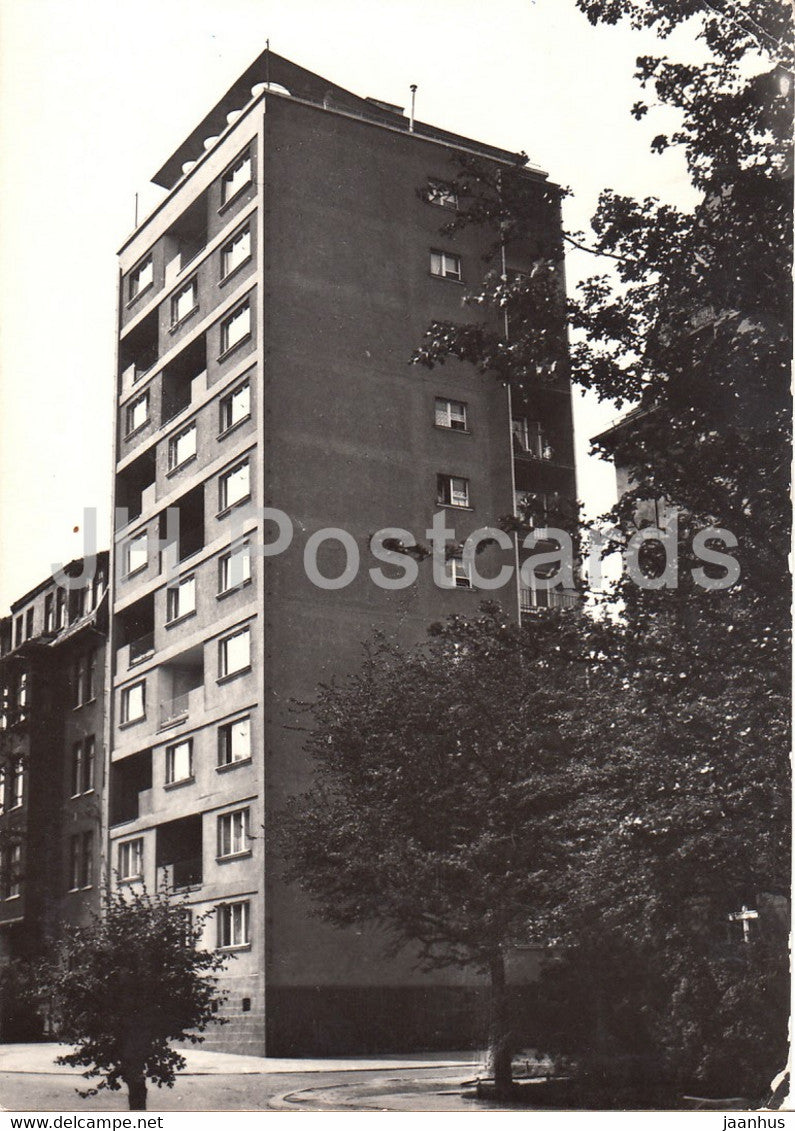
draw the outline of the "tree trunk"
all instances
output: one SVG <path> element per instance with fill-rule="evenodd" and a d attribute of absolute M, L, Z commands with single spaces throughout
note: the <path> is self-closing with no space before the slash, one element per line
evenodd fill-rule
<path fill-rule="evenodd" d="M 506 986 L 504 958 L 501 949 L 495 949 L 490 960 L 491 984 L 491 1023 L 489 1041 L 489 1061 L 495 1084 L 495 1091 L 498 1098 L 508 1098 L 512 1091 L 512 1073 L 513 1039 L 510 1030 L 509 1001 Z"/>
<path fill-rule="evenodd" d="M 128 1110 L 147 1110 L 147 1090 L 145 1074 L 141 1072 L 124 1077 L 128 1088 Z"/>

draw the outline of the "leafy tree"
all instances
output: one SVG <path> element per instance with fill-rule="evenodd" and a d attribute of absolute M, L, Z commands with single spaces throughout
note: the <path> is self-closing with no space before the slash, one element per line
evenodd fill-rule
<path fill-rule="evenodd" d="M 86 1067 L 85 1077 L 103 1077 L 98 1087 L 81 1094 L 91 1095 L 101 1088 L 119 1090 L 123 1082 L 127 1086 L 130 1110 L 146 1110 L 147 1079 L 158 1086 L 173 1086 L 176 1072 L 186 1064 L 183 1055 L 171 1046 L 175 1041 L 201 1042 L 201 1032 L 218 1019 L 213 1009 L 222 999 L 213 974 L 223 968 L 225 956 L 198 948 L 206 915 L 192 920 L 188 905 L 163 891 L 106 892 L 103 909 L 88 926 L 68 929 L 58 946 L 55 959 L 42 969 L 42 993 L 50 1000 L 62 1039 L 77 1046 L 74 1051 L 58 1058 L 58 1063 Z"/>
<path fill-rule="evenodd" d="M 625 578 L 619 588 L 624 631 L 616 636 L 619 663 L 641 717 L 628 724 L 612 757 L 615 774 L 599 778 L 603 836 L 579 877 L 580 937 L 595 922 L 644 948 L 681 1010 L 681 1018 L 659 1019 L 657 1041 L 670 1050 L 685 1047 L 703 1081 L 717 1079 L 721 1039 L 750 1066 L 755 1043 L 774 1072 L 784 1026 L 785 994 L 763 1022 L 748 1005 L 747 987 L 769 1004 L 782 984 L 786 944 L 775 938 L 763 962 L 758 948 L 728 962 L 699 943 L 693 920 L 694 901 L 711 903 L 713 927 L 756 892 L 788 892 L 789 859 L 789 507 L 791 307 L 790 299 L 791 221 L 792 22 L 788 5 L 767 0 L 576 0 L 591 21 L 612 24 L 624 18 L 666 36 L 690 19 L 712 56 L 699 66 L 646 57 L 638 60 L 638 77 L 659 103 L 677 112 L 678 127 L 653 139 L 653 148 L 681 147 L 696 199 L 690 210 L 604 191 L 589 236 L 568 232 L 564 238 L 602 257 L 609 270 L 582 283 L 569 315 L 579 335 L 572 351 L 571 378 L 600 397 L 636 407 L 624 426 L 605 435 L 597 448 L 627 468 L 631 487 L 611 514 L 611 548 L 625 549 L 650 503 L 662 499 L 680 512 L 679 579 L 675 589 L 640 590 Z M 413 360 L 432 367 L 455 355 L 474 364 L 484 374 L 520 388 L 549 379 L 548 352 L 533 322 L 545 309 L 535 281 L 558 271 L 556 256 L 547 250 L 526 277 L 512 278 L 498 262 L 470 297 L 474 320 L 462 325 L 433 323 Z M 465 205 L 457 223 L 490 223 L 498 248 L 528 241 L 534 223 L 522 197 L 552 191 L 534 186 L 519 162 L 498 179 L 468 163 L 458 174 Z M 741 579 L 726 590 L 706 592 L 692 581 L 691 536 L 708 525 L 735 535 Z M 641 558 L 647 577 L 660 573 L 660 547 L 650 543 Z M 639 101 L 632 112 L 640 118 L 655 108 Z M 533 526 L 529 513 L 512 526 Z"/>
<path fill-rule="evenodd" d="M 515 943 L 547 943 L 556 934 L 571 884 L 571 868 L 579 850 L 570 814 L 578 812 L 577 795 L 589 792 L 594 757 L 583 757 L 582 734 L 593 735 L 594 719 L 603 718 L 599 750 L 611 741 L 605 715 L 612 703 L 608 681 L 589 680 L 586 669 L 599 663 L 603 627 L 568 611 L 549 610 L 523 629 L 508 623 L 494 606 L 483 605 L 483 615 L 471 622 L 458 617 L 432 627 L 427 644 L 409 652 L 380 637 L 368 648 L 362 670 L 337 686 L 323 687 L 312 709 L 314 724 L 305 745 L 316 771 L 311 790 L 293 801 L 284 821 L 283 846 L 289 877 L 314 899 L 319 915 L 338 926 L 374 921 L 386 928 L 394 950 L 409 942 L 418 944 L 422 968 L 458 965 L 480 969 L 490 976 L 492 1009 L 491 1055 L 496 1084 L 502 1095 L 510 1089 L 512 1034 L 505 966 L 505 951 Z"/>

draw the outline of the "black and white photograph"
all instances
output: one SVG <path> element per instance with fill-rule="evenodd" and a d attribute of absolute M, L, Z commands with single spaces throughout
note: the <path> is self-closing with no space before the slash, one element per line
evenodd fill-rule
<path fill-rule="evenodd" d="M 350 1113 L 517 1114 L 539 1125 L 702 1112 L 716 1130 L 788 1126 L 791 890 L 791 610 L 793 10 L 784 0 L 189 0 L 0 0 L 0 1126 L 188 1130 L 200 1113 Z"/>

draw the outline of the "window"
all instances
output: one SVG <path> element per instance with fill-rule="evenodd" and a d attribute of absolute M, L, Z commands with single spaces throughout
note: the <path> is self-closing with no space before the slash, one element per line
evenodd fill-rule
<path fill-rule="evenodd" d="M 455 186 L 449 183 L 441 181 L 429 179 L 426 197 L 428 203 L 449 208 L 457 209 L 458 205 L 458 195 Z"/>
<path fill-rule="evenodd" d="M 149 421 L 149 393 L 148 390 L 128 403 L 126 410 L 126 432 L 128 436 L 144 426 Z"/>
<path fill-rule="evenodd" d="M 221 726 L 218 733 L 219 740 L 218 759 L 218 766 L 227 766 L 239 762 L 250 760 L 251 754 L 250 717 L 244 717 Z"/>
<path fill-rule="evenodd" d="M 9 808 L 15 808 L 19 807 L 23 804 L 24 790 L 24 767 L 21 759 L 16 759 L 13 764 L 12 772 L 11 791 L 11 796 Z"/>
<path fill-rule="evenodd" d="M 176 620 L 189 614 L 195 612 L 195 576 L 190 576 L 179 581 L 177 585 L 167 588 L 167 617 L 169 622 Z"/>
<path fill-rule="evenodd" d="M 189 780 L 193 777 L 192 764 L 192 740 L 184 740 L 166 748 L 166 774 L 165 779 L 168 784 Z"/>
<path fill-rule="evenodd" d="M 71 796 L 74 797 L 82 794 L 83 772 L 83 747 L 82 742 L 78 742 L 73 745 L 72 751 L 71 780 Z"/>
<path fill-rule="evenodd" d="M 75 660 L 73 670 L 73 688 L 74 692 L 73 707 L 80 707 L 85 700 L 85 689 L 87 673 L 87 660 L 86 656 L 80 656 Z"/>
<path fill-rule="evenodd" d="M 218 858 L 239 855 L 249 851 L 249 810 L 245 808 L 220 815 L 218 819 Z"/>
<path fill-rule="evenodd" d="M 56 595 L 56 629 L 59 630 L 65 626 L 66 608 L 66 595 L 64 589 L 58 588 Z"/>
<path fill-rule="evenodd" d="M 45 596 L 44 615 L 44 633 L 48 634 L 53 632 L 55 623 L 54 610 L 54 596 L 52 593 Z"/>
<path fill-rule="evenodd" d="M 121 723 L 127 723 L 137 721 L 145 717 L 145 682 L 141 681 L 122 690 L 121 699 Z"/>
<path fill-rule="evenodd" d="M 248 900 L 220 905 L 217 909 L 217 947 L 225 948 L 249 945 L 250 940 L 249 926 L 250 916 L 250 906 Z"/>
<path fill-rule="evenodd" d="M 220 432 L 225 432 L 241 421 L 247 419 L 250 415 L 250 384 L 246 382 L 220 400 Z"/>
<path fill-rule="evenodd" d="M 169 470 L 173 470 L 183 464 L 196 455 L 197 449 L 197 434 L 196 423 L 193 422 L 170 439 L 168 449 L 168 462 Z"/>
<path fill-rule="evenodd" d="M 512 431 L 515 446 L 519 451 L 528 453 L 538 458 L 549 458 L 551 451 L 542 434 L 540 423 L 537 421 L 533 421 L 523 418 L 512 418 Z"/>
<path fill-rule="evenodd" d="M 251 558 L 247 542 L 245 544 L 220 556 L 219 561 L 219 595 L 227 592 L 249 581 L 251 577 Z"/>
<path fill-rule="evenodd" d="M 467 431 L 467 405 L 462 402 L 437 397 L 435 401 L 435 422 L 437 426 L 462 431 Z"/>
<path fill-rule="evenodd" d="M 128 880 L 142 877 L 143 871 L 143 838 L 120 843 L 118 854 L 118 871 L 120 880 Z"/>
<path fill-rule="evenodd" d="M 249 227 L 238 232 L 222 249 L 221 256 L 221 277 L 225 278 L 251 257 L 251 235 Z"/>
<path fill-rule="evenodd" d="M 222 178 L 222 204 L 226 204 L 230 200 L 247 185 L 252 181 L 252 164 L 250 151 L 246 151 L 231 165 Z"/>
<path fill-rule="evenodd" d="M 14 636 L 14 646 L 17 647 L 21 645 L 23 638 L 23 617 L 21 615 L 16 618 Z"/>
<path fill-rule="evenodd" d="M 129 540 L 125 545 L 126 555 L 126 575 L 130 576 L 145 568 L 148 563 L 148 533 L 144 531 Z"/>
<path fill-rule="evenodd" d="M 18 712 L 18 716 L 20 721 L 24 720 L 26 716 L 26 708 L 28 704 L 28 675 L 27 671 L 21 671 L 18 677 L 16 699 L 16 705 Z"/>
<path fill-rule="evenodd" d="M 471 568 L 468 564 L 464 563 L 462 554 L 458 554 L 449 559 L 446 563 L 446 575 L 450 582 L 454 582 L 456 588 L 472 588 Z"/>
<path fill-rule="evenodd" d="M 443 278 L 458 280 L 462 279 L 461 262 L 461 257 L 456 254 L 433 250 L 430 254 L 430 270 L 432 275 Z"/>
<path fill-rule="evenodd" d="M 105 585 L 105 576 L 103 570 L 97 568 L 91 581 L 91 607 L 96 608 L 98 604 Z"/>
<path fill-rule="evenodd" d="M 219 674 L 221 678 L 250 668 L 250 629 L 246 628 L 219 641 Z"/>
<path fill-rule="evenodd" d="M 32 607 L 26 611 L 25 634 L 25 638 L 29 639 L 33 636 L 34 618 L 34 608 Z"/>
<path fill-rule="evenodd" d="M 3 899 L 11 899 L 19 896 L 21 891 L 21 844 L 4 847 L 0 856 L 0 870 L 2 874 L 0 878 L 0 893 Z"/>
<path fill-rule="evenodd" d="M 90 887 L 93 882 L 93 832 L 89 830 L 71 837 L 70 842 L 70 890 L 76 890 Z"/>
<path fill-rule="evenodd" d="M 251 335 L 251 311 L 247 302 L 221 322 L 221 340 L 220 344 L 221 354 L 224 354 Z"/>
<path fill-rule="evenodd" d="M 219 479 L 219 508 L 224 510 L 250 497 L 250 471 L 248 459 L 227 471 Z"/>
<path fill-rule="evenodd" d="M 153 262 L 150 255 L 136 267 L 131 273 L 129 279 L 129 300 L 131 301 L 153 284 Z"/>
<path fill-rule="evenodd" d="M 444 475 L 437 475 L 437 504 L 454 507 L 469 507 L 469 482 L 466 478 Z"/>
<path fill-rule="evenodd" d="M 94 736 L 90 736 L 85 739 L 82 757 L 82 776 L 80 784 L 80 792 L 85 793 L 91 792 L 94 788 L 95 780 L 95 761 L 96 745 Z"/>
<path fill-rule="evenodd" d="M 0 768 L 0 814 L 5 812 L 7 805 L 7 790 L 8 786 L 6 768 Z"/>
<path fill-rule="evenodd" d="M 92 651 L 88 653 L 87 660 L 86 685 L 86 701 L 90 702 L 96 697 L 96 668 L 97 664 L 96 653 L 93 649 Z"/>
<path fill-rule="evenodd" d="M 198 284 L 197 279 L 193 278 L 171 297 L 171 324 L 173 329 L 198 308 Z"/>

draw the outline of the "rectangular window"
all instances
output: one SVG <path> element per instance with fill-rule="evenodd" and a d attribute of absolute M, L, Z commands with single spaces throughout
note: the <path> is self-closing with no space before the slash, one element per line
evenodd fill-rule
<path fill-rule="evenodd" d="M 130 402 L 129 402 L 126 408 L 126 434 L 129 436 L 147 423 L 149 419 L 149 393 L 148 390 Z"/>
<path fill-rule="evenodd" d="M 221 277 L 225 278 L 251 257 L 251 234 L 249 228 L 245 228 L 234 236 L 223 248 L 221 254 Z"/>
<path fill-rule="evenodd" d="M 221 433 L 225 432 L 241 421 L 250 416 L 250 385 L 246 382 L 220 400 L 220 429 Z"/>
<path fill-rule="evenodd" d="M 250 151 L 245 151 L 228 169 L 224 174 L 222 180 L 222 204 L 226 204 L 230 200 L 247 185 L 252 181 L 252 163 Z"/>
<path fill-rule="evenodd" d="M 120 880 L 128 880 L 142 877 L 143 871 L 143 838 L 120 843 L 118 854 L 118 871 Z"/>
<path fill-rule="evenodd" d="M 96 656 L 96 652 L 93 650 L 86 655 L 85 701 L 90 702 L 95 698 L 96 692 L 96 667 L 97 663 Z"/>
<path fill-rule="evenodd" d="M 122 690 L 121 699 L 121 722 L 126 723 L 135 721 L 145 718 L 145 682 L 143 681 Z"/>
<path fill-rule="evenodd" d="M 192 423 L 169 439 L 168 454 L 168 462 L 169 470 L 173 470 L 183 464 L 196 455 L 197 451 L 197 433 L 196 422 Z"/>
<path fill-rule="evenodd" d="M 74 661 L 73 674 L 73 689 L 74 693 L 73 702 L 74 707 L 80 707 L 86 699 L 85 692 L 87 669 L 87 662 L 85 656 L 80 656 Z"/>
<path fill-rule="evenodd" d="M 224 948 L 249 945 L 250 940 L 249 926 L 250 914 L 250 906 L 248 900 L 220 905 L 217 909 L 217 947 Z"/>
<path fill-rule="evenodd" d="M 54 594 L 49 594 L 45 597 L 44 616 L 44 633 L 48 634 L 53 632 L 55 624 L 54 607 Z"/>
<path fill-rule="evenodd" d="M 219 641 L 219 676 L 223 677 L 249 668 L 251 660 L 250 649 L 250 629 L 246 628 Z"/>
<path fill-rule="evenodd" d="M 197 279 L 193 278 L 171 297 L 171 322 L 172 328 L 176 326 L 186 318 L 198 308 L 198 284 Z"/>
<path fill-rule="evenodd" d="M 0 855 L 0 869 L 2 873 L 0 886 L 2 899 L 10 899 L 19 896 L 21 891 L 21 844 L 5 847 Z"/>
<path fill-rule="evenodd" d="M 58 588 L 56 595 L 56 629 L 60 630 L 65 626 L 66 610 L 66 594 L 64 589 Z"/>
<path fill-rule="evenodd" d="M 93 832 L 89 830 L 70 837 L 70 889 L 75 890 L 87 888 L 93 884 Z"/>
<path fill-rule="evenodd" d="M 180 580 L 176 586 L 167 589 L 167 616 L 169 622 L 173 621 L 189 614 L 195 612 L 195 577 L 191 576 Z"/>
<path fill-rule="evenodd" d="M 251 577 L 251 558 L 247 542 L 245 544 L 220 556 L 219 561 L 219 594 L 225 593 L 249 581 Z"/>
<path fill-rule="evenodd" d="M 250 468 L 247 460 L 226 471 L 219 479 L 219 509 L 224 510 L 250 497 Z"/>
<path fill-rule="evenodd" d="M 452 507 L 469 507 L 469 482 L 466 478 L 444 475 L 437 475 L 437 504 Z"/>
<path fill-rule="evenodd" d="M 31 607 L 26 613 L 25 634 L 26 639 L 30 639 L 33 635 L 34 617 L 34 608 Z"/>
<path fill-rule="evenodd" d="M 249 851 L 249 812 L 248 807 L 220 815 L 218 819 L 218 857 L 227 857 L 241 854 Z"/>
<path fill-rule="evenodd" d="M 16 702 L 20 719 L 25 719 L 25 710 L 28 704 L 28 675 L 27 671 L 21 671 L 18 676 Z"/>
<path fill-rule="evenodd" d="M 129 540 L 125 545 L 125 555 L 126 575 L 129 576 L 145 569 L 148 563 L 148 533 L 144 531 Z"/>
<path fill-rule="evenodd" d="M 80 887 L 85 888 L 90 887 L 93 882 L 93 832 L 89 830 L 83 832 L 82 837 L 82 869 L 80 877 Z"/>
<path fill-rule="evenodd" d="M 251 314 L 250 307 L 247 303 L 237 309 L 221 322 L 221 334 L 220 347 L 222 355 L 251 335 Z"/>
<path fill-rule="evenodd" d="M 74 797 L 82 794 L 83 772 L 83 747 L 82 742 L 78 742 L 73 745 L 72 752 L 71 775 L 71 796 Z"/>
<path fill-rule="evenodd" d="M 7 775 L 5 768 L 0 768 L 0 814 L 5 812 L 7 805 L 7 790 L 8 786 Z"/>
<path fill-rule="evenodd" d="M 472 589 L 471 567 L 465 563 L 461 554 L 459 554 L 447 560 L 445 570 L 448 580 L 454 583 L 456 588 L 461 588 Z"/>
<path fill-rule="evenodd" d="M 13 764 L 11 787 L 11 803 L 8 808 L 15 808 L 19 807 L 23 804 L 24 792 L 24 766 L 21 759 L 16 759 Z"/>
<path fill-rule="evenodd" d="M 218 761 L 219 766 L 227 766 L 239 762 L 249 760 L 251 756 L 251 744 L 250 717 L 244 717 L 219 727 L 219 738 Z"/>
<path fill-rule="evenodd" d="M 129 279 L 129 299 L 131 301 L 150 286 L 153 284 L 153 262 L 150 255 L 138 265 L 131 273 Z"/>
<path fill-rule="evenodd" d="M 435 401 L 435 422 L 437 426 L 463 431 L 467 431 L 467 405 L 463 402 L 437 397 Z"/>
<path fill-rule="evenodd" d="M 462 276 L 461 263 L 461 257 L 456 254 L 436 250 L 432 250 L 430 254 L 430 270 L 432 275 L 448 279 L 461 280 Z"/>
<path fill-rule="evenodd" d="M 95 779 L 96 743 L 93 735 L 85 739 L 83 759 L 82 786 L 82 792 L 86 793 L 90 792 L 94 789 Z"/>
<path fill-rule="evenodd" d="M 166 748 L 166 783 L 170 784 L 191 779 L 193 775 L 192 764 L 192 740 L 184 740 Z"/>
<path fill-rule="evenodd" d="M 15 619 L 14 642 L 14 646 L 16 647 L 20 646 L 23 640 L 23 616 L 21 615 Z"/>
<path fill-rule="evenodd" d="M 455 209 L 458 207 L 458 195 L 455 186 L 449 183 L 437 180 L 429 179 L 426 198 L 429 203 L 439 206 Z"/>

